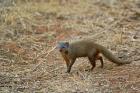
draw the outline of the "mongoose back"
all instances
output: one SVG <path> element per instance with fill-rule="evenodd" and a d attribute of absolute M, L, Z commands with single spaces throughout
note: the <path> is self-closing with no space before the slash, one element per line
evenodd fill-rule
<path fill-rule="evenodd" d="M 102 54 L 108 59 L 112 62 L 113 62 L 119 65 L 128 64 L 132 62 L 124 61 L 123 61 L 116 57 L 107 49 L 103 46 L 93 42 L 92 40 L 79 40 L 81 41 L 72 42 L 74 43 L 65 42 L 61 42 L 59 45 L 59 50 L 62 55 L 62 56 L 66 62 L 67 68 L 67 70 L 68 74 L 71 70 L 71 68 L 74 63 L 76 59 L 76 58 L 83 57 L 88 57 L 89 60 L 92 66 L 91 70 L 94 70 L 92 69 L 96 66 L 96 62 L 94 61 L 99 60 L 100 60 L 102 69 L 103 67 L 103 60 L 102 56 L 98 55 L 101 53 Z"/>

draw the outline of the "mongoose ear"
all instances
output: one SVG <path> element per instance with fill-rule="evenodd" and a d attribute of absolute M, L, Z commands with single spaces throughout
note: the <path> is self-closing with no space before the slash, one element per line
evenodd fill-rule
<path fill-rule="evenodd" d="M 65 44 L 68 48 L 69 46 L 69 42 L 65 42 Z"/>

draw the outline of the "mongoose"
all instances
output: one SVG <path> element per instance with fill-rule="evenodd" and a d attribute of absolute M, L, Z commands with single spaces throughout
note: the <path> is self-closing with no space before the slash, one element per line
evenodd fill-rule
<path fill-rule="evenodd" d="M 88 57 L 89 60 L 92 66 L 91 70 L 94 70 L 92 69 L 96 66 L 96 62 L 94 61 L 99 60 L 100 60 L 102 69 L 103 67 L 103 60 L 102 56 L 98 55 L 101 53 L 102 54 L 108 59 L 112 62 L 113 62 L 119 65 L 127 64 L 131 63 L 127 61 L 123 61 L 116 57 L 107 49 L 103 46 L 93 42 L 92 40 L 79 40 L 81 41 L 77 41 L 72 43 L 66 42 L 62 42 L 58 44 L 59 46 L 59 50 L 62 55 L 62 56 L 66 62 L 67 68 L 67 70 L 68 74 L 71 70 L 71 68 L 74 63 L 76 59 L 76 58 L 83 57 Z"/>

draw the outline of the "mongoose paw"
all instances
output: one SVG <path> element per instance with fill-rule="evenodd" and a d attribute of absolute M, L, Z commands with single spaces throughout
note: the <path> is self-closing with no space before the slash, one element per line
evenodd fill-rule
<path fill-rule="evenodd" d="M 70 73 L 69 69 L 68 71 L 67 69 L 66 73 Z"/>
<path fill-rule="evenodd" d="M 103 66 L 100 66 L 100 68 L 103 68 Z"/>

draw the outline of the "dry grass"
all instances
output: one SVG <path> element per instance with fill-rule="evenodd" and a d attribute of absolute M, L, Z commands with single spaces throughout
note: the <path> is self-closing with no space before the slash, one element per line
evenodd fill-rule
<path fill-rule="evenodd" d="M 98 2 L 100 0 L 55 0 L 33 1 L 27 0 L 28 2 L 24 2 L 19 0 L 14 6 L 6 7 L 0 9 L 1 16 L 0 17 L 0 83 L 0 92 L 3 93 L 45 93 L 111 93 L 140 93 L 140 79 L 139 70 L 140 66 L 139 62 L 140 48 L 140 39 L 137 33 L 140 28 L 140 20 L 137 11 L 133 11 L 136 9 L 139 9 L 135 0 L 125 0 L 120 4 L 116 4 L 114 7 Z M 97 61 L 97 66 L 92 73 L 85 70 L 90 68 L 86 58 L 78 59 L 74 65 L 70 74 L 65 73 L 66 68 L 65 63 L 55 47 L 58 41 L 65 40 L 74 41 L 80 38 L 90 38 L 99 43 L 105 46 L 118 56 L 125 59 L 131 60 L 135 60 L 132 64 L 121 66 L 117 66 L 105 60 L 105 66 L 103 69 L 99 68 L 99 64 Z"/>

